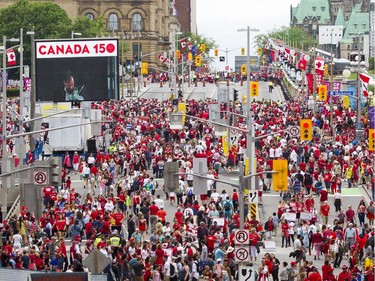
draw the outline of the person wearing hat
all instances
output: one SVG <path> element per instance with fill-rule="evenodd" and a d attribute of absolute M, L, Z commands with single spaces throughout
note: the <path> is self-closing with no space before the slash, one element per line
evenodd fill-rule
<path fill-rule="evenodd" d="M 342 272 L 340 272 L 338 276 L 337 281 L 342 281 L 351 280 L 351 274 L 348 270 L 348 266 L 347 265 L 343 265 L 342 268 Z"/>
<path fill-rule="evenodd" d="M 121 242 L 121 238 L 118 235 L 118 231 L 116 228 L 115 231 L 114 229 L 110 238 L 109 239 L 111 247 L 112 245 L 113 253 L 113 257 L 115 257 L 119 248 Z"/>

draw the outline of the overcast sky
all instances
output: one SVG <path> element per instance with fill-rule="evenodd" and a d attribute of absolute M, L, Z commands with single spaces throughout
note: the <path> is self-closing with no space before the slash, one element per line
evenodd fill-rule
<path fill-rule="evenodd" d="M 237 32 L 238 29 L 250 27 L 260 29 L 259 34 L 265 34 L 279 29 L 283 26 L 288 26 L 290 21 L 290 6 L 295 7 L 301 0 L 197 0 L 197 22 L 198 34 L 215 40 L 218 45 L 220 50 L 230 50 L 247 46 L 246 39 L 246 32 Z M 240 49 L 228 52 L 229 60 L 229 66 L 234 69 L 234 56 L 240 55 Z M 216 70 L 224 70 L 225 63 L 215 63 Z M 225 56 L 225 52 L 219 50 L 219 56 Z M 252 47 L 250 51 L 251 55 L 255 54 L 255 49 Z M 251 41 L 256 35 L 255 33 L 251 33 Z"/>

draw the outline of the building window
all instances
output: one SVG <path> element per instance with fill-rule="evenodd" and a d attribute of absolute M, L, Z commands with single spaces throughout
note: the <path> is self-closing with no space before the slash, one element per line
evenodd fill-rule
<path fill-rule="evenodd" d="M 137 13 L 133 15 L 132 20 L 132 31 L 141 31 L 142 29 L 142 16 L 138 13 Z"/>
<path fill-rule="evenodd" d="M 321 7 L 321 11 L 324 12 L 325 11 L 325 7 Z"/>
<path fill-rule="evenodd" d="M 118 29 L 118 17 L 117 15 L 113 13 L 114 14 L 110 14 L 108 20 L 108 31 L 117 31 Z"/>
<path fill-rule="evenodd" d="M 317 16 L 317 20 L 320 21 L 321 16 Z"/>
<path fill-rule="evenodd" d="M 349 51 L 351 49 L 349 44 L 347 48 Z"/>
<path fill-rule="evenodd" d="M 94 15 L 91 13 L 87 13 L 86 16 L 86 18 L 91 19 L 89 20 L 94 20 Z"/>
<path fill-rule="evenodd" d="M 313 12 L 315 12 L 316 11 L 316 7 L 314 5 L 312 8 Z"/>

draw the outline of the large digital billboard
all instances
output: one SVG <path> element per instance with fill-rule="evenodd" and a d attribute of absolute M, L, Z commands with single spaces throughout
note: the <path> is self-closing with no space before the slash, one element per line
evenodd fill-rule
<path fill-rule="evenodd" d="M 36 74 L 36 101 L 50 101 L 54 102 L 73 101 L 96 101 L 113 99 L 117 99 L 119 90 L 118 73 L 118 40 L 113 38 L 103 39 L 98 39 L 69 40 L 39 40 L 35 41 Z"/>

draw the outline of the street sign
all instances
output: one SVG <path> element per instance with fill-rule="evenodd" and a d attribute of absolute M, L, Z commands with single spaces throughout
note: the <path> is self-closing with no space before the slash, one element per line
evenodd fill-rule
<path fill-rule="evenodd" d="M 255 281 L 255 276 L 256 278 L 255 271 L 256 271 L 253 267 L 247 266 L 239 266 L 238 276 L 238 280 L 241 281 Z"/>
<path fill-rule="evenodd" d="M 248 245 L 240 246 L 236 246 L 235 244 L 235 251 L 234 249 L 235 257 L 235 261 L 238 262 L 249 262 L 250 260 L 250 248 Z"/>
<path fill-rule="evenodd" d="M 258 191 L 256 190 L 251 191 L 249 190 L 248 194 L 249 198 L 247 199 L 249 199 L 249 203 L 253 203 L 258 204 L 259 202 Z"/>
<path fill-rule="evenodd" d="M 225 57 L 224 56 L 220 56 L 219 59 L 220 62 L 225 62 Z"/>
<path fill-rule="evenodd" d="M 225 70 L 228 71 L 229 71 L 229 66 L 225 66 Z"/>
<path fill-rule="evenodd" d="M 248 229 L 236 229 L 235 232 L 235 244 L 249 244 L 250 242 L 249 238 L 250 232 Z"/>
<path fill-rule="evenodd" d="M 297 126 L 291 126 L 289 129 L 289 133 L 291 137 L 299 137 L 300 133 L 300 128 Z"/>
<path fill-rule="evenodd" d="M 111 259 L 106 257 L 106 256 L 97 249 L 95 249 L 83 260 L 83 265 L 87 267 L 91 273 L 95 274 L 99 274 L 104 270 L 107 265 L 111 263 Z"/>
<path fill-rule="evenodd" d="M 332 91 L 332 95 L 335 96 L 341 96 L 343 95 L 350 96 L 354 95 L 354 92 L 352 91 Z M 328 93 L 331 94 L 331 91 Z"/>
<path fill-rule="evenodd" d="M 34 172 L 34 185 L 46 185 L 48 183 L 47 178 L 47 173 L 42 171 L 37 171 L 39 172 Z"/>

